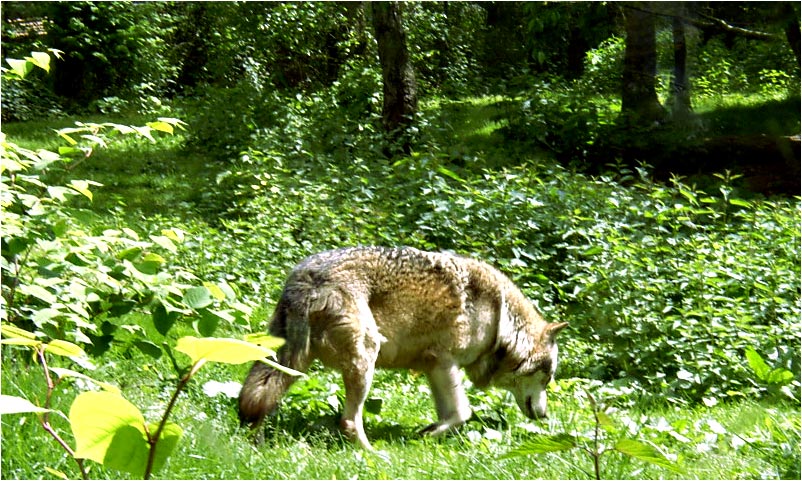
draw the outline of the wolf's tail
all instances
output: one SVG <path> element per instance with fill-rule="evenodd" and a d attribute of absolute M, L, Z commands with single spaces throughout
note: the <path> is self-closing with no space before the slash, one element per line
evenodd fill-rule
<path fill-rule="evenodd" d="M 244 383 L 239 396 L 239 416 L 241 426 L 258 427 L 267 415 L 272 414 L 277 408 L 283 396 L 297 378 L 276 369 L 262 362 L 255 362 L 252 367 Z M 277 352 L 278 363 L 304 373 L 309 365 L 309 326 L 307 312 L 299 312 L 291 308 L 291 303 L 282 298 L 277 307 L 270 325 L 270 333 L 275 336 L 284 338 L 286 342 Z"/>
<path fill-rule="evenodd" d="M 310 272 L 296 274 L 285 288 L 270 324 L 270 334 L 285 339 L 285 344 L 277 351 L 278 363 L 304 373 L 310 365 L 310 314 L 320 317 L 340 317 L 352 299 L 348 292 L 330 284 L 318 274 Z M 252 367 L 243 385 L 239 398 L 239 414 L 241 425 L 259 426 L 266 416 L 274 412 L 283 396 L 297 378 L 275 369 L 261 362 L 256 362 Z"/>

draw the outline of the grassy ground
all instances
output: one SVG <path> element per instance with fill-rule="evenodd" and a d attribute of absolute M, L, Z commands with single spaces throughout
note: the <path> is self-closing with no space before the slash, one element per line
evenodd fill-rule
<path fill-rule="evenodd" d="M 209 397 L 202 390 L 206 382 L 242 379 L 243 370 L 208 366 L 182 396 L 172 420 L 185 428 L 184 438 L 158 477 L 174 479 L 581 479 L 593 478 L 593 458 L 581 450 L 508 458 L 504 455 L 533 437 L 533 432 L 552 433 L 564 432 L 593 437 L 593 414 L 582 390 L 588 389 L 604 400 L 603 388 L 581 380 L 562 381 L 551 395 L 551 419 L 540 424 L 526 421 L 503 393 L 470 391 L 477 416 L 454 435 L 437 440 L 419 438 L 414 432 L 432 420 L 433 411 L 423 379 L 399 372 L 381 372 L 370 395 L 384 400 L 380 413 L 366 416 L 366 432 L 379 452 L 369 454 L 353 448 L 336 430 L 336 408 L 330 407 L 311 413 L 306 411 L 314 394 L 342 396 L 340 388 L 328 388 L 339 380 L 332 372 L 317 373 L 309 380 L 297 384 L 277 417 L 267 429 L 265 444 L 257 448 L 236 424 L 236 400 L 220 395 Z M 619 431 L 601 441 L 609 446 L 622 437 L 653 443 L 681 468 L 677 473 L 611 452 L 601 456 L 601 474 L 606 479 L 798 479 L 798 410 L 794 407 L 745 401 L 708 408 L 635 405 L 628 408 L 607 408 Z M 17 417 L 3 416 L 3 478 L 34 479 L 60 471 L 73 478 L 78 474 L 72 461 L 43 432 L 34 416 Z M 113 379 L 149 419 L 157 420 L 175 385 L 165 361 L 153 363 L 148 358 L 120 356 L 93 374 L 96 378 Z M 41 373 L 6 355 L 3 362 L 3 393 L 45 392 Z M 64 386 L 53 406 L 65 412 L 80 386 Z M 93 465 L 91 477 L 116 478 L 122 474 Z M 55 415 L 53 425 L 63 433 L 68 433 L 67 423 Z"/>
<path fill-rule="evenodd" d="M 366 416 L 366 431 L 379 452 L 369 454 L 353 448 L 337 431 L 337 415 L 343 394 L 338 377 L 332 372 L 317 372 L 295 385 L 280 413 L 267 428 L 265 445 L 256 447 L 236 422 L 236 400 L 221 394 L 209 397 L 203 389 L 208 381 L 242 381 L 247 368 L 206 365 L 182 396 L 171 420 L 184 427 L 184 437 L 158 477 L 168 479 L 400 479 L 584 479 L 594 477 L 593 458 L 584 449 L 610 448 L 620 439 L 635 439 L 655 447 L 680 469 L 673 471 L 611 451 L 600 456 L 601 476 L 609 479 L 686 479 L 799 478 L 799 405 L 743 399 L 711 406 L 690 406 L 675 402 L 656 405 L 637 400 L 624 386 L 605 386 L 585 379 L 560 379 L 550 393 L 550 419 L 536 424 L 524 418 L 508 395 L 500 391 L 468 390 L 477 416 L 455 434 L 438 440 L 422 439 L 415 432 L 432 421 L 434 410 L 424 380 L 413 373 L 388 371 L 379 373 L 369 396 L 382 408 Z M 217 166 L 204 156 L 183 152 L 179 136 L 153 146 L 144 141 L 123 141 L 83 162 L 71 172 L 78 178 L 88 178 L 105 184 L 96 191 L 93 209 L 102 214 L 113 212 L 149 223 L 184 222 L 189 230 L 207 228 L 203 206 L 209 199 L 207 186 L 216 181 Z M 45 434 L 34 415 L 2 417 L 2 476 L 10 480 L 79 476 L 73 461 Z M 104 357 L 92 377 L 113 382 L 152 420 L 157 420 L 173 391 L 177 379 L 168 358 L 152 359 L 134 350 L 118 347 Z M 447 150 L 452 161 L 470 163 L 471 155 L 502 164 L 513 152 L 505 149 L 495 131 L 503 125 L 504 103 L 479 98 L 442 108 L 454 134 Z M 2 364 L 2 394 L 38 393 L 36 400 L 42 402 L 46 390 L 40 368 L 12 348 L 4 346 Z M 537 435 L 566 433 L 592 441 L 570 451 L 513 457 L 504 456 Z M 3 125 L 11 140 L 32 148 L 57 148 L 50 129 L 68 126 L 69 121 Z M 65 414 L 82 385 L 68 382 L 57 387 L 53 407 Z M 598 432 L 586 390 L 602 402 L 613 423 Z M 137 477 L 91 464 L 91 478 Z M 55 428 L 71 443 L 68 425 L 59 415 L 51 416 Z M 142 124 L 142 118 L 113 119 L 130 124 Z M 238 249 L 233 238 L 227 248 Z M 600 447 L 592 442 L 599 435 Z"/>

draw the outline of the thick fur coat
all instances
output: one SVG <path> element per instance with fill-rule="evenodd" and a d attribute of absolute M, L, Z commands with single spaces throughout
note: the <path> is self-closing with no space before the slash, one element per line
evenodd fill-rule
<path fill-rule="evenodd" d="M 286 339 L 286 344 L 278 351 L 279 363 L 304 372 L 312 360 L 320 359 L 325 366 L 339 370 L 343 376 L 346 399 L 341 425 L 351 438 L 366 448 L 371 448 L 362 424 L 362 409 L 376 368 L 411 368 L 427 374 L 439 420 L 422 431 L 427 434 L 439 435 L 464 423 L 472 414 L 461 383 L 461 367 L 478 388 L 494 385 L 510 390 L 522 411 L 531 418 L 546 416 L 546 386 L 557 368 L 557 348 L 555 337 L 568 323 L 546 323 L 514 284 L 500 272 L 484 262 L 447 253 L 426 252 L 411 248 L 357 247 L 329 251 L 310 256 L 295 267 L 289 275 L 270 325 L 270 334 Z M 239 398 L 240 418 L 243 424 L 259 425 L 266 415 L 274 411 L 294 378 L 262 363 L 255 363 L 244 384 Z"/>

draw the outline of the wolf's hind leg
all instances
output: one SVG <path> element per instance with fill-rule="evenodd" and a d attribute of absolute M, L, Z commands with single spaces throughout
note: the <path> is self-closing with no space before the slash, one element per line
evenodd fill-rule
<path fill-rule="evenodd" d="M 335 334 L 341 360 L 339 367 L 342 372 L 346 398 L 341 424 L 342 429 L 349 438 L 358 443 L 364 448 L 369 450 L 373 449 L 368 440 L 364 430 L 363 421 L 363 406 L 372 383 L 376 363 L 382 338 L 377 329 L 372 315 L 366 304 L 358 309 L 358 321 L 348 322 L 342 324 L 348 327 Z M 353 326 L 361 327 L 360 331 L 354 333 Z"/>
<path fill-rule="evenodd" d="M 364 448 L 369 450 L 373 449 L 365 433 L 363 423 L 363 405 L 372 381 L 374 369 L 372 365 L 366 369 L 357 369 L 348 371 L 343 373 L 344 384 L 346 397 L 344 410 L 341 422 L 341 426 L 346 435 L 353 441 L 358 443 Z"/>
<path fill-rule="evenodd" d="M 439 421 L 421 430 L 421 434 L 432 436 L 438 436 L 458 427 L 466 422 L 471 416 L 472 412 L 462 384 L 462 374 L 456 363 L 443 366 L 437 366 L 427 373 L 435 404 Z"/>

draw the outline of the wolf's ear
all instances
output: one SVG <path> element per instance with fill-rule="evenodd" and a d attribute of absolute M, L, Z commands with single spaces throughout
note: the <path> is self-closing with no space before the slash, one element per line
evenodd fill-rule
<path fill-rule="evenodd" d="M 544 334 L 547 338 L 549 342 L 554 342 L 555 339 L 558 333 L 567 327 L 568 327 L 569 323 L 567 322 L 561 322 L 557 323 L 548 323 L 544 330 Z"/>

